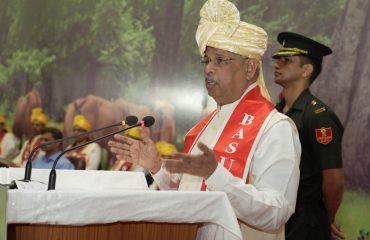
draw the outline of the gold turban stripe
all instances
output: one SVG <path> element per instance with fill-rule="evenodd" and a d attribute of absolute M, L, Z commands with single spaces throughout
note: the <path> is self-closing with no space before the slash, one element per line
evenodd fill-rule
<path fill-rule="evenodd" d="M 156 148 L 162 157 L 165 156 L 169 156 L 177 152 L 177 149 L 175 145 L 168 143 L 165 141 L 159 141 L 155 143 L 156 147 Z"/>
<path fill-rule="evenodd" d="M 78 127 L 83 129 L 87 131 L 89 131 L 93 128 L 92 127 L 89 121 L 84 116 L 79 114 L 74 117 L 73 123 L 73 127 Z"/>
<path fill-rule="evenodd" d="M 31 118 L 30 117 L 31 123 L 37 122 L 36 121 L 41 123 L 45 125 L 47 124 L 48 120 L 47 114 L 46 116 L 42 111 L 42 108 L 38 107 L 32 109 Z"/>
<path fill-rule="evenodd" d="M 129 136 L 136 139 L 141 139 L 140 130 L 138 127 L 134 127 L 134 128 L 129 129 L 124 132 L 124 135 Z"/>
<path fill-rule="evenodd" d="M 267 46 L 267 33 L 260 27 L 244 22 L 240 21 L 240 15 L 238 10 L 233 3 L 226 0 L 209 0 L 204 5 L 200 11 L 200 22 L 196 34 L 196 40 L 201 54 L 203 57 L 207 46 L 227 51 L 251 58 L 259 60 L 259 65 L 260 69 L 257 83 L 261 89 L 262 95 L 269 99 L 270 99 L 263 77 L 261 58 L 266 50 Z"/>
<path fill-rule="evenodd" d="M 6 120 L 5 116 L 4 115 L 0 115 L 0 123 L 4 124 Z"/>

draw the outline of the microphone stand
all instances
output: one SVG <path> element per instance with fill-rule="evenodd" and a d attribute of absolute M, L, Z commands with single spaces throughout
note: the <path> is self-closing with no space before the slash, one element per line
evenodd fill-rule
<path fill-rule="evenodd" d="M 118 123 L 113 125 L 101 128 L 102 129 L 97 129 L 87 133 L 87 132 L 82 133 L 68 137 L 51 141 L 50 141 L 40 144 L 34 148 L 32 150 L 28 157 L 27 162 L 25 168 L 25 172 L 24 181 L 29 181 L 31 180 L 32 160 L 33 155 L 41 148 L 45 146 L 58 143 L 72 139 L 80 137 L 97 132 L 98 131 L 117 126 L 120 126 L 121 124 L 122 123 Z"/>
<path fill-rule="evenodd" d="M 31 180 L 32 162 L 32 158 L 33 156 L 36 152 L 38 150 L 42 147 L 52 144 L 58 143 L 72 139 L 80 137 L 94 133 L 99 131 L 118 126 L 123 126 L 127 124 L 130 125 L 137 123 L 138 120 L 136 116 L 130 116 L 126 117 L 126 122 L 124 121 L 119 122 L 109 126 L 104 127 L 90 131 L 82 133 L 68 137 L 51 141 L 46 142 L 39 145 L 34 148 L 29 155 L 27 161 L 25 168 L 25 173 L 24 180 L 22 181 L 26 181 L 26 182 Z"/>
<path fill-rule="evenodd" d="M 124 129 L 121 129 L 112 133 L 102 136 L 96 139 L 91 140 L 82 144 L 69 148 L 63 151 L 59 154 L 54 162 L 52 169 L 49 176 L 48 189 L 49 190 L 55 190 L 56 178 L 56 170 L 55 170 L 57 163 L 59 160 L 66 152 L 71 151 L 97 141 L 101 140 L 105 138 L 110 137 L 121 132 L 128 130 L 135 127 L 142 126 L 148 127 L 152 125 L 154 122 L 154 118 L 152 117 L 145 117 L 141 122 L 131 126 Z"/>

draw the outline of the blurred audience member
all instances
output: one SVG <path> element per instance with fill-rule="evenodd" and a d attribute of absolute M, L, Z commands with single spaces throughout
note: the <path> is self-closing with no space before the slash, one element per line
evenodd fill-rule
<path fill-rule="evenodd" d="M 72 161 L 75 165 L 77 169 L 96 170 L 98 169 L 101 159 L 101 148 L 99 144 L 95 143 L 91 143 L 83 147 L 81 147 L 66 153 L 66 157 Z M 76 135 L 84 133 L 88 131 L 92 130 L 92 126 L 85 116 L 81 115 L 75 115 L 73 122 L 73 134 Z M 91 137 L 87 134 L 76 139 L 74 143 L 67 147 L 67 149 L 87 142 L 91 140 Z M 85 168 L 81 162 L 83 159 L 85 163 Z"/>
<path fill-rule="evenodd" d="M 111 170 L 116 171 L 144 171 L 144 169 L 139 166 L 135 165 L 134 165 L 130 162 L 122 159 L 120 160 L 116 160 L 114 164 L 111 169 Z M 128 130 L 123 133 L 126 136 L 128 136 L 135 139 L 141 139 L 140 132 L 139 128 L 135 127 Z"/>
<path fill-rule="evenodd" d="M 4 115 L 0 115 L 0 161 L 7 163 L 16 156 L 19 150 L 19 139 L 11 132 L 6 129 L 6 119 Z"/>
<path fill-rule="evenodd" d="M 12 161 L 13 164 L 17 166 L 23 166 L 24 164 L 27 160 L 32 150 L 41 143 L 40 136 L 41 131 L 44 129 L 48 121 L 48 118 L 46 114 L 44 114 L 41 108 L 35 108 L 33 109 L 32 110 L 31 119 L 32 135 L 30 138 L 25 141 L 19 154 Z M 40 151 L 37 151 L 34 155 L 32 160 L 39 156 L 44 152 Z"/>
<path fill-rule="evenodd" d="M 48 169 L 52 169 L 55 161 L 62 152 L 61 147 L 62 143 L 61 142 L 52 144 L 41 147 L 44 152 L 42 155 L 37 157 L 32 163 L 32 168 Z M 44 128 L 41 133 L 41 143 L 57 140 L 63 138 L 62 132 L 56 128 Z M 75 169 L 71 161 L 62 155 L 59 159 L 55 169 Z"/>

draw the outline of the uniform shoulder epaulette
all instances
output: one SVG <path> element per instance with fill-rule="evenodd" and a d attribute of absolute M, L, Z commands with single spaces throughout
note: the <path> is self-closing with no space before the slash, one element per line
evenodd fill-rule
<path fill-rule="evenodd" d="M 326 111 L 326 107 L 321 104 L 316 100 L 315 99 L 311 101 L 311 104 L 314 108 L 314 113 L 317 114 L 321 113 Z"/>

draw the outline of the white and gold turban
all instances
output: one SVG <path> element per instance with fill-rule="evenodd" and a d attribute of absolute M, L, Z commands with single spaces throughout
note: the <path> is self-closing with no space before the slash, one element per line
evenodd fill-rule
<path fill-rule="evenodd" d="M 261 89 L 262 95 L 269 99 L 270 99 L 263 77 L 261 58 L 266 50 L 267 46 L 267 33 L 261 28 L 251 24 L 241 21 L 239 12 L 234 4 L 226 0 L 208 0 L 203 6 L 200 12 L 200 22 L 196 34 L 196 40 L 201 54 L 203 57 L 207 46 L 208 46 L 227 51 L 258 60 L 259 62 L 259 74 L 257 82 Z"/>

